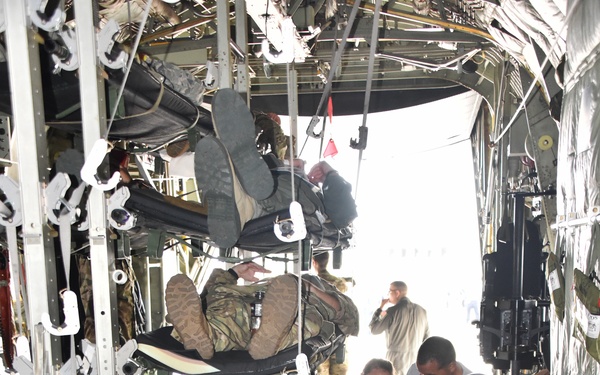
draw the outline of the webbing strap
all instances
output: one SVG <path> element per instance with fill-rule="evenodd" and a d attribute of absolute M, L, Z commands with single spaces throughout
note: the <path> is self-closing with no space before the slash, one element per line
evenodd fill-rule
<path fill-rule="evenodd" d="M 318 106 L 316 112 L 315 116 L 319 116 L 322 112 L 324 103 L 329 96 L 331 91 L 332 83 L 337 68 L 340 63 L 341 59 L 347 39 L 351 30 L 356 15 L 359 7 L 360 1 L 355 1 L 350 15 L 348 19 L 347 25 L 344 31 L 341 42 L 337 50 L 328 75 L 326 84 Z"/>
<path fill-rule="evenodd" d="M 362 127 L 366 128 L 367 117 L 369 112 L 370 97 L 372 86 L 372 79 L 375 56 L 378 42 L 379 20 L 381 5 L 381 0 L 376 0 L 373 18 L 372 33 L 371 35 L 370 50 L 365 96 L 363 111 L 363 116 Z M 357 171 L 357 179 L 356 179 L 354 196 L 356 197 L 358 190 L 359 177 L 363 151 L 363 148 L 359 148 L 359 153 Z"/>
<path fill-rule="evenodd" d="M 86 184 L 82 182 L 73 192 L 67 203 L 67 205 L 61 209 L 60 214 L 58 218 L 59 222 L 59 234 L 65 274 L 67 286 L 67 289 L 70 289 L 69 283 L 71 251 L 71 220 L 76 214 L 71 211 L 76 210 L 80 203 L 86 188 Z"/>

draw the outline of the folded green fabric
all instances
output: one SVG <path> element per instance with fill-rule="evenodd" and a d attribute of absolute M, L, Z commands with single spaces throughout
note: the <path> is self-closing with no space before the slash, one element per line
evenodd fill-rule
<path fill-rule="evenodd" d="M 580 270 L 575 268 L 574 271 L 574 278 L 576 295 L 581 302 L 577 307 L 580 311 L 576 311 L 576 328 L 583 337 L 587 352 L 595 359 L 600 362 L 600 345 L 599 341 L 600 331 L 600 290 L 591 279 Z"/>
<path fill-rule="evenodd" d="M 554 253 L 550 252 L 547 261 L 547 277 L 549 286 L 551 291 L 551 295 L 557 317 L 561 322 L 564 320 L 565 310 L 565 282 L 561 264 L 559 258 Z"/>

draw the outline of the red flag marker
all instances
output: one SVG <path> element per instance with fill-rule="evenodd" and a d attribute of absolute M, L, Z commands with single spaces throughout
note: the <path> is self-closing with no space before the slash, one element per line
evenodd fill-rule
<path fill-rule="evenodd" d="M 326 147 L 324 152 L 323 157 L 333 156 L 337 155 L 338 151 L 336 146 L 332 138 L 331 138 L 328 143 Z"/>

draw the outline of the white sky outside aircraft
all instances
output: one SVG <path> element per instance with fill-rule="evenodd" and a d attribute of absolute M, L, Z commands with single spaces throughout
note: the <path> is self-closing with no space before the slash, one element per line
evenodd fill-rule
<path fill-rule="evenodd" d="M 342 269 L 330 271 L 337 276 L 355 278 L 356 284 L 350 292 L 361 313 L 361 331 L 358 338 L 351 337 L 348 342 L 350 373 L 359 373 L 366 362 L 373 357 L 385 357 L 385 335 L 373 336 L 368 329 L 369 320 L 386 292 L 391 281 L 402 280 L 409 285 L 409 298 L 427 308 L 432 334 L 446 337 L 455 343 L 458 359 L 473 371 L 490 372 L 491 366 L 483 363 L 480 356 L 476 329 L 468 323 L 466 305 L 472 295 L 478 302 L 481 297 L 481 265 L 479 251 L 477 213 L 473 175 L 471 145 L 468 139 L 476 114 L 471 109 L 479 107 L 480 98 L 475 93 L 467 93 L 420 106 L 369 115 L 366 124 L 369 129 L 368 143 L 361 162 L 357 201 L 359 216 L 354 223 L 356 230 L 353 247 L 343 252 Z M 333 121 L 325 126 L 323 150 L 330 138 L 334 139 L 339 154 L 325 159 L 356 187 L 359 151 L 349 147 L 350 139 L 358 137 L 357 127 L 362 124 L 363 116 L 335 116 L 335 107 Z M 307 161 L 306 171 L 319 159 L 320 140 L 309 139 L 300 157 Z M 298 121 L 298 146 L 300 151 L 306 137 L 304 133 L 310 119 L 302 116 Z M 282 116 L 282 126 L 289 129 L 289 117 Z"/>

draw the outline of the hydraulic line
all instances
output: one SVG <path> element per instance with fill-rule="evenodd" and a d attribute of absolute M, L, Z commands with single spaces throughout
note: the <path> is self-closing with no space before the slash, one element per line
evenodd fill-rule
<path fill-rule="evenodd" d="M 495 42 L 494 38 L 488 33 L 483 30 L 473 27 L 455 23 L 442 20 L 396 10 L 392 10 L 388 9 L 380 14 L 385 16 L 407 20 L 430 25 L 438 26 L 445 29 L 451 29 L 482 37 L 490 41 Z M 375 5 L 361 1 L 360 8 L 364 10 L 374 11 Z M 356 0 L 348 0 L 348 4 L 353 5 Z"/>

